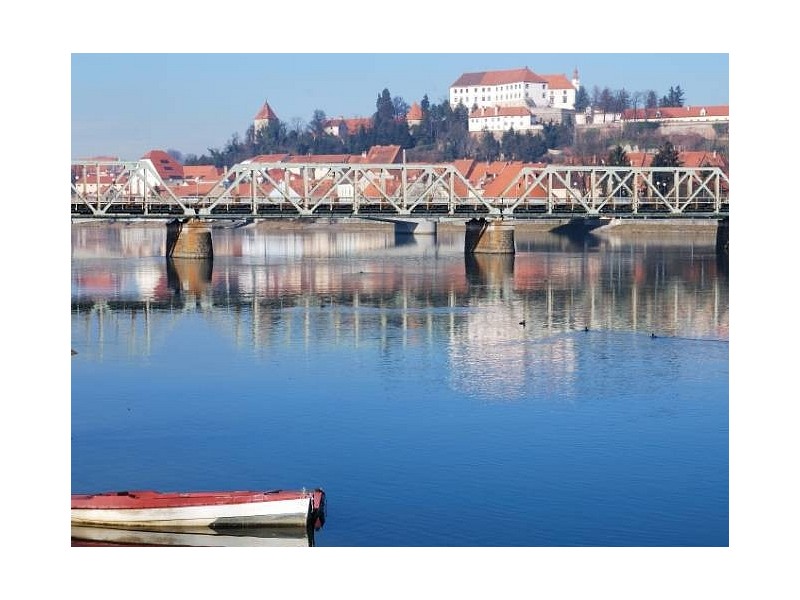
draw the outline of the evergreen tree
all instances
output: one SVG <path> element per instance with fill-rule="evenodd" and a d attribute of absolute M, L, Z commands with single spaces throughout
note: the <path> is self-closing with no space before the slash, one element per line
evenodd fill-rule
<path fill-rule="evenodd" d="M 671 142 L 665 141 L 654 156 L 651 167 L 678 167 L 682 165 L 679 159 L 679 154 Z M 653 174 L 653 181 L 660 193 L 664 194 L 668 193 L 674 187 L 674 177 L 672 173 L 666 172 L 657 172 Z"/>
<path fill-rule="evenodd" d="M 658 100 L 655 90 L 648 90 L 646 94 L 645 101 L 645 108 L 649 109 L 658 108 Z"/>
<path fill-rule="evenodd" d="M 504 131 L 501 137 L 501 145 L 503 158 L 506 160 L 516 160 L 518 156 L 520 148 L 519 145 L 519 134 L 512 128 Z"/>
<path fill-rule="evenodd" d="M 663 96 L 660 101 L 660 107 L 680 107 L 684 105 L 684 93 L 680 86 L 674 87 L 671 86 L 667 95 Z"/>
<path fill-rule="evenodd" d="M 316 138 L 325 135 L 325 122 L 327 119 L 325 112 L 317 108 L 313 113 L 312 118 L 308 126 L 308 130 L 312 137 Z"/>
<path fill-rule="evenodd" d="M 524 136 L 520 136 L 518 143 L 518 159 L 527 162 L 535 162 L 541 159 L 547 152 L 547 146 L 542 136 L 538 134 L 534 136 L 529 130 Z"/>
<path fill-rule="evenodd" d="M 619 145 L 618 145 L 609 152 L 606 163 L 610 166 L 630 166 L 630 161 L 624 149 Z"/>
<path fill-rule="evenodd" d="M 576 94 L 575 105 L 574 105 L 576 112 L 584 112 L 586 108 L 590 105 L 590 98 L 585 86 L 581 86 Z"/>
<path fill-rule="evenodd" d="M 496 160 L 500 156 L 501 150 L 501 145 L 492 133 L 485 129 L 480 137 L 480 141 L 476 150 L 475 157 L 478 160 L 487 162 Z"/>
<path fill-rule="evenodd" d="M 665 141 L 656 153 L 653 159 L 652 164 L 653 167 L 677 167 L 682 165 L 679 159 L 679 152 L 676 150 L 671 142 Z"/>
<path fill-rule="evenodd" d="M 609 153 L 606 160 L 608 166 L 630 166 L 630 161 L 624 149 L 620 145 L 616 145 Z M 614 194 L 619 197 L 626 197 L 630 195 L 626 188 L 620 187 L 615 193 L 614 190 L 618 184 L 617 179 L 608 182 L 606 189 L 606 195 Z M 630 171 L 622 171 L 617 173 L 621 181 L 626 181 L 629 175 Z M 632 186 L 632 182 L 628 181 L 627 182 L 628 186 Z"/>
<path fill-rule="evenodd" d="M 395 113 L 394 106 L 389 89 L 385 89 L 378 96 L 376 102 L 376 111 L 373 116 L 373 121 L 374 143 L 380 145 L 384 145 L 392 143 L 395 131 Z"/>

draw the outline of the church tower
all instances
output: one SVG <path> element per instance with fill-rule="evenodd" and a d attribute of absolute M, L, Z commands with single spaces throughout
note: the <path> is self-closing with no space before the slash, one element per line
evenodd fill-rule
<path fill-rule="evenodd" d="M 580 88 L 580 84 L 579 73 L 577 67 L 576 67 L 573 72 L 573 76 L 571 82 L 576 91 L 577 92 Z"/>

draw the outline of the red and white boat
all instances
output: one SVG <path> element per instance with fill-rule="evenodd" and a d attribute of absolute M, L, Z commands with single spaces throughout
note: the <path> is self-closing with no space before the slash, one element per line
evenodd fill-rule
<path fill-rule="evenodd" d="M 306 490 L 299 491 L 277 490 L 268 491 L 172 492 L 164 493 L 150 490 L 111 492 L 95 494 L 73 494 L 71 500 L 71 525 L 89 525 L 105 527 L 142 528 L 210 527 L 214 528 L 292 526 L 319 529 L 325 521 L 325 494 L 322 489 Z"/>

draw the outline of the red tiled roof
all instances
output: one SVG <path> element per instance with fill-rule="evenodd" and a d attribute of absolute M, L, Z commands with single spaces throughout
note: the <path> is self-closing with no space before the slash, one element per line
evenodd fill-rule
<path fill-rule="evenodd" d="M 402 148 L 398 145 L 387 145 L 385 146 L 377 145 L 371 147 L 367 153 L 366 162 L 376 164 L 390 164 L 400 162 Z"/>
<path fill-rule="evenodd" d="M 553 75 L 541 75 L 547 81 L 548 89 L 575 89 L 571 82 L 567 79 L 565 75 L 561 74 L 557 74 Z"/>
<path fill-rule="evenodd" d="M 408 122 L 409 121 L 423 120 L 423 114 L 422 110 L 420 106 L 416 101 L 411 106 L 408 112 L 406 117 Z"/>
<path fill-rule="evenodd" d="M 706 117 L 716 117 L 729 116 L 729 106 L 725 105 L 717 106 L 673 107 L 625 109 L 622 114 L 622 119 L 626 120 L 643 119 L 668 119 L 691 118 L 701 118 L 704 110 Z"/>
<path fill-rule="evenodd" d="M 184 176 L 183 166 L 164 151 L 158 150 L 151 150 L 142 157 L 144 159 L 149 159 L 153 164 L 160 177 L 165 180 L 178 178 L 182 179 Z"/>
<path fill-rule="evenodd" d="M 470 113 L 469 118 L 477 118 L 499 116 L 503 117 L 508 116 L 531 116 L 531 110 L 522 106 L 496 106 L 494 107 L 484 107 L 478 108 Z"/>
<path fill-rule="evenodd" d="M 714 167 L 725 168 L 725 163 L 721 155 L 713 152 L 697 151 L 680 151 L 678 154 L 678 159 L 682 166 L 689 167 Z M 651 166 L 655 153 L 651 152 L 628 152 L 627 155 L 630 162 L 631 166 L 642 167 L 647 167 Z"/>
<path fill-rule="evenodd" d="M 200 196 L 206 196 L 216 185 L 217 181 L 200 181 L 202 182 L 174 185 L 167 186 L 177 197 Z"/>
<path fill-rule="evenodd" d="M 516 186 L 509 190 L 505 190 L 508 186 L 519 173 L 524 165 L 520 162 L 510 162 L 508 163 L 500 163 L 503 167 L 492 180 L 487 182 L 484 186 L 484 194 L 488 197 L 496 197 L 502 194 L 506 197 L 520 196 L 521 192 L 519 181 Z"/>
<path fill-rule="evenodd" d="M 290 155 L 287 153 L 279 153 L 275 154 L 264 154 L 255 156 L 249 159 L 249 163 L 269 163 L 282 162 L 287 159 Z"/>
<path fill-rule="evenodd" d="M 696 151 L 685 151 L 683 152 L 679 152 L 679 159 L 683 166 L 690 167 L 717 167 L 724 168 L 725 163 L 721 155 L 714 152 Z"/>
<path fill-rule="evenodd" d="M 347 163 L 351 156 L 347 154 L 332 154 L 330 155 L 316 155 L 294 156 L 290 156 L 284 161 L 290 163 Z"/>
<path fill-rule="evenodd" d="M 366 185 L 363 191 L 363 195 L 368 198 L 375 198 L 373 199 L 383 198 L 385 192 L 386 196 L 391 196 L 396 192 L 400 185 L 400 181 L 393 179 L 387 179 L 380 183 L 370 183 Z"/>
<path fill-rule="evenodd" d="M 266 101 L 262 107 L 258 112 L 254 118 L 254 120 L 273 120 L 278 118 L 272 109 Z"/>
<path fill-rule="evenodd" d="M 452 162 L 455 169 L 465 178 L 469 178 L 471 172 L 473 168 L 475 163 L 475 159 L 458 159 Z"/>
<path fill-rule="evenodd" d="M 353 134 L 357 133 L 359 127 L 364 127 L 365 130 L 369 129 L 373 126 L 372 117 L 364 117 L 346 118 L 340 117 L 324 120 L 324 127 L 340 127 L 344 126 L 349 133 Z"/>
<path fill-rule="evenodd" d="M 184 165 L 183 170 L 185 180 L 186 179 L 211 180 L 216 181 L 222 176 L 222 170 L 212 165 Z"/>
<path fill-rule="evenodd" d="M 542 83 L 546 83 L 546 80 L 526 67 L 517 69 L 467 73 L 462 74 L 450 87 L 487 85 L 498 85 L 521 82 Z"/>

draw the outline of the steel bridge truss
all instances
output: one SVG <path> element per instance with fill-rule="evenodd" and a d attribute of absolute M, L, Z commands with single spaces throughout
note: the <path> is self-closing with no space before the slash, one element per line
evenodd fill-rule
<path fill-rule="evenodd" d="M 146 159 L 142 161 L 73 161 L 71 177 L 72 213 L 100 217 L 110 217 L 123 216 L 130 213 L 147 215 L 160 214 L 165 211 L 169 214 L 193 214 L 194 212 L 187 203 L 172 192 L 165 184 L 152 163 Z"/>
<path fill-rule="evenodd" d="M 638 215 L 642 214 L 728 216 L 729 179 L 719 168 L 567 166 L 518 167 L 505 185 L 487 180 L 478 188 L 451 165 L 401 164 L 240 163 L 229 169 L 205 196 L 180 192 L 196 187 L 165 184 L 149 160 L 136 161 L 75 161 L 72 165 L 72 216 L 104 217 L 145 216 L 201 216 L 231 218 L 285 216 L 450 216 L 484 214 L 488 216 Z"/>

